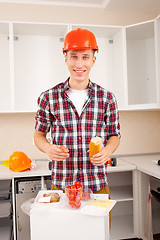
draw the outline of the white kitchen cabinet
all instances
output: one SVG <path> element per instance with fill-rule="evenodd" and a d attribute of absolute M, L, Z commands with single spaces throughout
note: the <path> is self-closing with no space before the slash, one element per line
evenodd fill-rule
<path fill-rule="evenodd" d="M 109 183 L 111 199 L 113 199 L 117 200 L 117 202 L 114 208 L 112 209 L 111 214 L 111 239 L 113 240 L 132 238 L 137 237 L 138 235 L 137 217 L 138 217 L 136 209 L 137 203 L 137 189 L 136 176 L 136 171 L 133 171 L 129 170 L 131 171 L 119 172 L 109 172 L 108 175 L 108 183 Z"/>
<path fill-rule="evenodd" d="M 97 60 L 95 66 L 91 71 L 90 79 L 100 85 L 113 92 L 117 99 L 119 110 L 155 109 L 160 107 L 160 17 L 157 17 L 156 19 L 146 22 L 124 27 L 120 26 L 70 24 L 50 23 L 0 22 L 0 64 L 1 68 L 0 77 L 0 86 L 2 90 L 0 98 L 0 112 L 33 112 L 37 110 L 37 99 L 41 92 L 46 90 L 61 82 L 65 81 L 69 75 L 69 73 L 64 61 L 64 57 L 62 52 L 64 37 L 68 31 L 79 27 L 88 29 L 94 33 L 97 39 L 100 53 L 96 54 Z"/>
<path fill-rule="evenodd" d="M 125 32 L 124 27 L 116 26 L 82 25 L 75 24 L 77 25 L 71 25 L 71 29 L 83 28 L 87 29 L 95 34 L 97 40 L 97 44 L 99 48 L 99 52 L 96 56 L 96 61 L 95 65 L 91 71 L 90 78 L 92 81 L 96 83 L 110 91 L 113 92 L 116 97 L 118 104 L 119 109 L 122 110 L 126 108 L 125 104 L 126 102 L 126 92 L 125 88 L 126 84 L 125 67 L 125 58 L 124 60 L 125 52 Z"/>
<path fill-rule="evenodd" d="M 1 67 L 0 78 L 0 86 L 3 91 L 1 91 L 0 102 L 0 112 L 29 112 L 36 111 L 37 107 L 37 99 L 41 93 L 41 92 L 46 90 L 61 82 L 66 80 L 69 75 L 67 68 L 65 65 L 64 59 L 62 51 L 64 37 L 68 31 L 68 24 L 48 24 L 28 23 L 10 22 L 6 23 L 0 22 L 0 63 Z"/>
<path fill-rule="evenodd" d="M 14 65 L 15 73 L 14 77 L 15 87 L 15 111 L 36 111 L 37 99 L 41 93 L 41 92 L 46 90 L 63 81 L 65 81 L 68 76 L 66 68 L 62 51 L 63 45 L 63 39 L 66 34 L 68 30 L 68 25 L 54 24 L 47 24 L 13 23 L 13 34 L 18 38 L 14 43 Z"/>
<path fill-rule="evenodd" d="M 12 110 L 11 109 L 11 91 L 10 72 L 10 43 L 8 38 L 9 36 L 9 24 L 6 22 L 1 22 L 0 25 L 0 70 L 0 87 L 1 91 L 0 98 L 0 112 L 4 112 Z"/>
<path fill-rule="evenodd" d="M 157 76 L 157 90 L 158 98 L 159 108 L 160 106 L 160 16 L 158 16 L 156 20 L 155 18 L 155 38 L 156 54 L 156 67 L 157 71 L 156 74 L 157 72 L 156 78 Z"/>
<path fill-rule="evenodd" d="M 152 21 L 141 23 L 126 27 L 126 35 L 127 57 L 127 67 L 128 101 L 128 109 L 141 109 L 158 108 L 159 104 L 158 75 L 157 54 L 157 47 L 158 41 L 156 41 L 158 36 L 157 32 L 157 28 L 155 28 L 155 24 L 159 25 L 158 22 L 156 24 L 154 19 Z"/>
<path fill-rule="evenodd" d="M 153 233 L 155 234 L 160 233 L 160 203 L 154 199 L 151 194 L 152 213 L 152 217 L 151 214 L 147 214 L 147 209 L 150 188 L 151 190 L 158 190 L 156 189 L 160 187 L 160 168 L 156 163 L 156 161 L 160 159 L 160 154 L 152 154 L 154 155 L 149 155 L 133 156 L 129 157 L 121 158 L 123 160 L 132 163 L 130 164 L 135 164 L 137 168 L 136 173 L 136 184 L 138 187 L 138 189 L 136 197 L 137 201 L 136 210 L 138 214 L 137 222 L 138 226 L 138 237 L 143 239 L 146 240 L 145 235 L 146 224 L 146 220 L 151 221 L 152 218 L 153 226 Z M 151 232 L 151 230 L 148 231 Z"/>
<path fill-rule="evenodd" d="M 146 226 L 146 222 L 148 221 L 152 221 L 152 230 L 153 234 L 159 234 L 160 232 L 160 204 L 151 194 L 151 208 L 152 206 L 151 214 L 152 215 L 148 214 L 147 209 L 148 199 L 149 187 L 150 185 L 150 190 L 157 190 L 158 187 L 160 187 L 160 179 L 154 177 L 144 173 L 138 170 L 139 193 L 138 197 L 139 199 L 139 223 L 140 227 L 139 228 L 140 232 L 140 236 L 142 239 L 146 239 L 145 236 Z"/>

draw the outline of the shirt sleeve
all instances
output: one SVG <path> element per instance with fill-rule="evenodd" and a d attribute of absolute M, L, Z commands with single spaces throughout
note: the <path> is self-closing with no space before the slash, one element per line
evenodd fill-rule
<path fill-rule="evenodd" d="M 42 93 L 38 99 L 38 108 L 35 118 L 36 122 L 35 125 L 35 129 L 42 132 L 46 132 L 46 133 L 50 131 L 50 127 L 52 118 L 52 114 L 50 112 L 49 101 L 47 97 L 46 93 Z"/>
<path fill-rule="evenodd" d="M 120 129 L 119 119 L 119 115 L 117 103 L 115 96 L 111 93 L 110 92 L 109 103 L 107 109 L 106 119 L 107 129 L 107 141 L 110 137 L 114 136 L 118 136 L 116 137 L 121 138 Z"/>

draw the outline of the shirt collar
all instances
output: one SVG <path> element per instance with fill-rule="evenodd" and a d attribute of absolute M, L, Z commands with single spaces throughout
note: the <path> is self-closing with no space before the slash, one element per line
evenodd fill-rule
<path fill-rule="evenodd" d="M 66 92 L 69 88 L 69 77 L 64 83 L 64 92 Z"/>
<path fill-rule="evenodd" d="M 93 92 L 93 83 L 89 80 L 88 92 L 89 96 L 92 96 Z"/>
<path fill-rule="evenodd" d="M 91 95 L 93 90 L 93 83 L 89 80 L 88 90 L 88 94 Z M 69 77 L 64 83 L 64 92 L 66 92 L 69 88 Z"/>

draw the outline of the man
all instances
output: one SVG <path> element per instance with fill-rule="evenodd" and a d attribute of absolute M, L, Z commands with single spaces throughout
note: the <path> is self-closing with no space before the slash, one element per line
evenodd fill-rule
<path fill-rule="evenodd" d="M 36 115 L 36 121 L 34 138 L 36 146 L 43 152 L 47 154 L 52 163 L 52 183 L 53 181 L 52 189 L 64 189 L 66 185 L 72 185 L 77 179 L 85 187 L 91 188 L 93 192 L 100 193 L 109 193 L 107 178 L 107 162 L 109 157 L 116 149 L 120 142 L 120 132 L 119 119 L 116 101 L 114 95 L 105 89 L 90 81 L 89 74 L 96 61 L 95 53 L 98 49 L 97 43 L 93 33 L 85 29 L 77 29 L 68 33 L 65 38 L 63 52 L 65 56 L 65 61 L 71 76 L 64 82 L 42 93 L 38 100 L 39 108 Z M 103 148 L 99 153 L 94 155 L 90 162 L 88 151 L 91 138 L 97 136 L 102 137 L 103 141 Z M 51 131 L 52 144 L 46 140 L 46 133 Z"/>

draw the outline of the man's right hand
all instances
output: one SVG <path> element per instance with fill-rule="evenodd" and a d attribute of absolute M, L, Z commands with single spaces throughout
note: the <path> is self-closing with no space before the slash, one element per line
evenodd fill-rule
<path fill-rule="evenodd" d="M 65 147 L 64 146 L 51 144 L 47 141 L 46 136 L 47 133 L 42 132 L 35 130 L 34 136 L 34 140 L 35 144 L 38 148 L 40 150 L 48 155 L 50 160 L 57 161 L 62 161 L 69 157 L 69 150 Z"/>
<path fill-rule="evenodd" d="M 50 160 L 57 161 L 62 161 L 69 157 L 69 150 L 63 146 L 59 145 L 53 145 L 55 144 L 51 145 L 50 145 L 49 149 L 47 154 L 48 154 Z"/>

